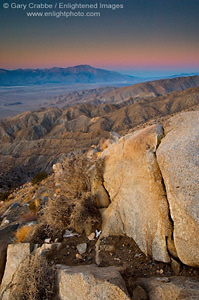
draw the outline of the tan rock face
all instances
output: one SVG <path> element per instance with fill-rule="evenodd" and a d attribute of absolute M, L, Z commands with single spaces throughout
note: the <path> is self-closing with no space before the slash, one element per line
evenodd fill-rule
<path fill-rule="evenodd" d="M 95 194 L 96 199 L 96 203 L 98 208 L 106 208 L 108 207 L 110 203 L 109 196 L 103 185 L 103 179 L 100 173 L 99 175 L 98 168 L 94 167 L 91 173 L 91 191 L 94 196 Z"/>
<path fill-rule="evenodd" d="M 58 282 L 59 300 L 99 300 L 103 299 L 116 300 L 130 300 L 126 289 L 125 284 L 121 276 L 115 267 L 99 268 L 94 265 L 87 266 L 77 266 L 73 267 L 59 266 L 58 273 Z"/>
<path fill-rule="evenodd" d="M 168 278 L 160 277 L 162 278 L 157 278 L 141 279 L 140 281 L 140 285 L 144 288 L 147 293 L 150 300 L 181 300 L 179 299 L 188 300 L 198 300 L 199 298 L 199 281 L 194 280 L 194 279 L 183 277 L 172 277 Z"/>
<path fill-rule="evenodd" d="M 13 285 L 13 277 L 20 265 L 30 253 L 30 245 L 29 243 L 26 243 L 22 244 L 12 244 L 8 245 L 7 254 L 7 259 L 6 266 L 4 274 L 2 281 L 0 292 L 0 298 L 3 300 L 9 300 L 10 293 L 10 289 L 9 287 L 12 282 Z"/>
<path fill-rule="evenodd" d="M 157 151 L 157 158 L 164 180 L 166 188 L 168 201 L 170 207 L 171 217 L 174 223 L 174 241 L 177 253 L 178 256 L 183 263 L 192 266 L 199 266 L 199 184 L 199 180 L 198 176 L 199 172 L 199 112 L 186 112 L 171 118 L 165 127 L 166 136 L 162 141 Z"/>
<path fill-rule="evenodd" d="M 102 153 L 101 158 L 104 159 L 104 185 L 110 197 L 111 203 L 107 209 L 103 213 L 103 235 L 125 234 L 133 238 L 143 252 L 153 256 L 153 258 L 160 261 L 169 262 L 170 260 L 167 250 L 166 239 L 171 237 L 171 226 L 169 218 L 169 210 L 164 188 L 162 184 L 162 179 L 156 159 L 156 149 L 163 135 L 163 127 L 154 125 L 147 128 L 125 136 L 119 140 L 119 142 L 111 146 Z"/>

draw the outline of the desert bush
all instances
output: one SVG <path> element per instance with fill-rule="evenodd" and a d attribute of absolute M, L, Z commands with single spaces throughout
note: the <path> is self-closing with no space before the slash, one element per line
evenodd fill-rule
<path fill-rule="evenodd" d="M 86 155 L 81 154 L 83 155 L 74 155 L 63 162 L 64 176 L 63 181 L 64 179 L 64 190 L 69 193 L 72 197 L 81 197 L 82 193 L 87 192 L 90 190 L 90 177 L 89 170 L 91 166 L 91 163 L 86 156 Z"/>
<path fill-rule="evenodd" d="M 100 214 L 96 207 L 96 199 L 91 195 L 90 180 L 90 175 L 89 170 L 91 166 L 90 162 L 85 155 L 77 155 L 64 161 L 62 165 L 64 174 L 61 179 L 60 182 L 61 185 L 55 197 L 49 199 L 44 215 L 46 222 L 51 230 L 57 233 L 59 233 L 67 228 L 74 229 L 80 233 L 84 231 L 87 235 L 92 229 L 91 228 L 98 226 L 101 222 Z"/>
<path fill-rule="evenodd" d="M 45 171 L 41 171 L 41 172 L 35 174 L 31 180 L 31 182 L 33 185 L 38 184 L 43 180 L 47 178 L 48 176 L 48 175 Z"/>
<path fill-rule="evenodd" d="M 20 243 L 25 241 L 32 228 L 30 227 L 32 226 L 23 226 L 19 228 L 15 234 L 17 244 L 18 243 Z"/>
<path fill-rule="evenodd" d="M 45 219 L 44 221 L 40 220 L 38 223 L 32 226 L 31 227 L 31 231 L 29 232 L 28 233 L 24 241 L 24 242 L 36 244 L 42 244 L 45 239 L 49 237 L 53 237 L 53 233 L 50 229 L 48 225 L 47 226 Z"/>
<path fill-rule="evenodd" d="M 29 210 L 33 212 L 37 210 L 36 209 L 35 201 L 31 201 L 29 205 Z"/>
<path fill-rule="evenodd" d="M 85 194 L 80 201 L 76 202 L 76 204 L 70 217 L 70 225 L 73 229 L 79 233 L 83 233 L 84 231 L 87 236 L 92 232 L 96 230 L 101 228 L 101 215 L 99 211 L 96 206 L 96 200 L 94 196 L 89 192 L 87 193 L 85 193 Z"/>
<path fill-rule="evenodd" d="M 39 256 L 31 254 L 22 264 L 19 269 L 14 278 L 15 286 L 12 290 L 9 300 L 33 300 L 52 299 L 54 293 L 55 285 L 55 269 L 51 266 L 49 264 L 47 260 L 44 256 Z"/>
<path fill-rule="evenodd" d="M 72 202 L 69 198 L 62 196 L 58 196 L 60 197 L 52 198 L 54 199 L 49 198 L 48 204 L 43 216 L 43 218 L 48 226 L 50 231 L 53 232 L 53 235 L 58 235 L 63 233 L 61 232 L 70 227 L 70 216 L 72 212 L 74 206 Z"/>

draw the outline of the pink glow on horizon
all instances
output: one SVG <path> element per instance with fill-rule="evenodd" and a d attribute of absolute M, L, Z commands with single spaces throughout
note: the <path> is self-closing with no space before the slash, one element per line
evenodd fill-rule
<path fill-rule="evenodd" d="M 128 70 L 137 69 L 163 69 L 167 70 L 172 69 L 199 69 L 199 60 L 197 63 L 195 60 L 191 61 L 175 61 L 174 59 L 169 61 L 161 61 L 151 60 L 150 62 L 146 61 L 131 61 L 130 59 L 125 61 L 120 62 L 116 61 L 97 61 L 87 60 L 85 61 L 81 60 L 65 61 L 67 62 L 60 61 L 48 62 L 44 62 L 40 63 L 31 61 L 26 63 L 18 61 L 18 63 L 10 61 L 10 63 L 0 63 L 0 68 L 5 69 L 16 69 L 20 68 L 25 69 L 29 68 L 38 69 L 57 67 L 63 68 L 72 67 L 78 65 L 84 65 L 86 64 L 96 68 L 107 69 L 124 69 Z"/>
<path fill-rule="evenodd" d="M 66 67 L 84 64 L 88 64 L 95 67 L 110 69 L 150 69 L 191 68 L 199 68 L 199 58 L 197 45 L 190 44 L 184 42 L 176 44 L 175 42 L 172 43 L 162 42 L 154 44 L 152 42 L 144 44 L 143 40 L 136 44 L 132 44 L 132 42 L 120 44 L 119 42 L 110 45 L 98 44 L 94 46 L 87 44 L 83 44 L 81 48 L 78 45 L 57 47 L 54 43 L 49 49 L 46 45 L 43 47 L 39 44 L 32 45 L 31 43 L 25 44 L 23 50 L 21 50 L 22 45 L 18 44 L 13 47 L 9 46 L 9 50 L 2 45 L 0 60 L 0 68 L 10 69 L 23 68 L 39 68 L 62 67 Z"/>
<path fill-rule="evenodd" d="M 134 49 L 130 48 L 119 47 L 115 49 L 111 48 L 105 49 L 99 47 L 95 52 L 93 49 L 86 48 L 83 52 L 76 48 L 72 51 L 69 49 L 40 49 L 40 51 L 36 51 L 30 48 L 24 52 L 20 52 L 18 48 L 11 48 L 7 51 L 2 52 L 0 59 L 0 68 L 10 69 L 23 68 L 37 68 L 66 67 L 85 64 L 100 68 L 113 69 L 172 69 L 177 68 L 181 69 L 186 68 L 199 68 L 199 57 L 198 52 L 195 48 L 183 49 L 180 53 L 178 48 L 172 47 L 168 48 L 160 47 L 159 49 L 151 47 L 149 46 L 144 48 L 135 47 Z"/>

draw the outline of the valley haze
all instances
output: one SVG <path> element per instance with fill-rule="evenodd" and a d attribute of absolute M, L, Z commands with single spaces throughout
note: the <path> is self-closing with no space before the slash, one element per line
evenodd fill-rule
<path fill-rule="evenodd" d="M 85 98 L 89 95 L 88 101 L 91 102 L 93 97 L 93 103 L 97 104 L 96 99 L 99 95 L 114 89 L 148 81 L 160 79 L 158 76 L 149 77 L 149 76 L 144 77 L 124 75 L 117 72 L 104 70 L 87 65 L 79 65 L 74 67 L 62 68 L 56 67 L 48 69 L 20 69 L 12 70 L 0 69 L 0 118 L 12 116 L 22 113 L 26 111 L 31 111 L 42 107 L 57 106 L 59 107 L 64 105 L 63 99 L 65 99 L 65 106 L 82 103 L 82 101 L 78 102 L 77 95 L 75 96 L 75 102 L 71 101 L 74 96 L 71 97 L 71 93 L 84 90 L 92 90 L 85 93 L 84 102 L 88 100 Z M 167 77 L 171 78 L 176 77 L 179 75 L 174 75 Z M 180 76 L 187 76 L 190 74 L 183 74 Z M 67 103 L 67 98 L 71 99 Z"/>
<path fill-rule="evenodd" d="M 92 89 L 108 86 L 115 87 L 119 87 L 149 80 L 147 78 L 124 75 L 117 72 L 109 71 L 97 68 L 94 68 L 88 65 L 80 65 L 78 66 L 63 68 L 56 67 L 48 69 L 24 69 L 10 70 L 0 69 L 0 118 L 11 116 L 30 110 L 34 110 L 39 108 L 48 106 L 58 97 L 74 91 Z"/>

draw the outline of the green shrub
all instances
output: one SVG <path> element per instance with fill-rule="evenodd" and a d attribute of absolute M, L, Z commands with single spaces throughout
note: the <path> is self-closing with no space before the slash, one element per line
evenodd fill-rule
<path fill-rule="evenodd" d="M 36 173 L 33 177 L 31 181 L 31 182 L 33 185 L 38 184 L 43 180 L 48 177 L 48 175 L 45 171 L 41 171 L 43 172 Z"/>

